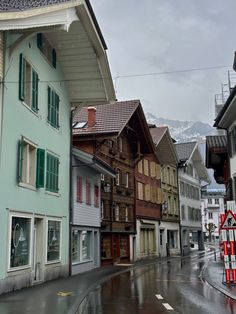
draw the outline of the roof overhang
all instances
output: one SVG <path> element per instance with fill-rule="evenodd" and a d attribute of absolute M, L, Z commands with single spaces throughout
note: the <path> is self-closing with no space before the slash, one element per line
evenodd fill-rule
<path fill-rule="evenodd" d="M 64 75 L 64 79 L 68 87 L 70 101 L 73 106 L 81 106 L 93 104 L 108 103 L 116 99 L 113 83 L 107 58 L 105 42 L 101 34 L 94 16 L 91 13 L 91 8 L 88 8 L 86 0 L 77 0 L 60 4 L 19 12 L 0 13 L 0 30 L 6 30 L 23 35 L 22 40 L 28 38 L 26 34 L 32 36 L 39 32 L 43 32 L 57 52 L 57 59 L 60 65 Z"/>
<path fill-rule="evenodd" d="M 198 147 L 196 147 L 192 155 L 192 159 L 194 166 L 196 169 L 199 177 L 201 181 L 203 181 L 207 183 L 210 183 L 211 181 L 209 175 L 205 166 L 199 150 Z"/>
<path fill-rule="evenodd" d="M 115 178 L 116 174 L 116 171 L 109 165 L 98 157 L 94 155 L 92 155 L 76 148 L 73 148 L 72 151 L 73 156 L 81 163 L 84 165 L 82 166 L 86 166 L 90 167 L 96 171 L 110 177 Z"/>
<path fill-rule="evenodd" d="M 224 106 L 215 120 L 215 122 L 214 126 L 218 128 L 224 129 L 228 129 L 233 123 L 235 121 L 236 113 L 236 86 L 235 86 L 227 100 Z"/>

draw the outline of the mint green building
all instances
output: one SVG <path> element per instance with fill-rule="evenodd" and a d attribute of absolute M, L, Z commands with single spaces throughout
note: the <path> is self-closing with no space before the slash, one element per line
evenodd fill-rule
<path fill-rule="evenodd" d="M 70 151 L 71 107 L 79 108 L 85 104 L 102 103 L 116 100 L 106 55 L 106 46 L 91 7 L 89 1 L 37 0 L 22 3 L 19 7 L 17 1 L 9 2 L 8 6 L 0 5 L 0 135 L 0 242 L 1 248 L 0 271 L 0 293 L 16 289 L 63 276 L 67 276 L 69 272 L 70 196 Z"/>

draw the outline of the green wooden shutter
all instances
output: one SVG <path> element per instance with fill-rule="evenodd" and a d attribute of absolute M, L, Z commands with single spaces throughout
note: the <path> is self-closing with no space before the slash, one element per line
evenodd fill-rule
<path fill-rule="evenodd" d="M 56 170 L 55 168 L 56 172 L 55 170 L 56 182 L 55 191 L 58 192 L 59 190 L 59 159 L 58 158 L 54 158 L 56 159 Z"/>
<path fill-rule="evenodd" d="M 52 126 L 56 127 L 56 95 L 54 91 L 52 91 L 52 99 L 51 114 L 51 122 Z"/>
<path fill-rule="evenodd" d="M 44 187 L 44 182 L 45 164 L 45 151 L 46 150 L 38 148 L 40 149 L 37 149 L 37 165 L 36 182 L 36 188 L 40 188 Z"/>
<path fill-rule="evenodd" d="M 42 50 L 43 44 L 43 42 L 42 33 L 38 33 L 37 36 L 37 45 L 40 50 Z"/>
<path fill-rule="evenodd" d="M 20 182 L 22 181 L 22 176 L 23 160 L 23 140 L 21 139 L 18 143 L 18 162 L 17 177 L 17 181 Z"/>
<path fill-rule="evenodd" d="M 57 60 L 56 51 L 55 49 L 52 49 L 52 64 L 54 68 L 56 68 L 56 64 Z"/>
<path fill-rule="evenodd" d="M 38 75 L 33 69 L 32 71 L 32 110 L 36 112 L 38 112 Z"/>
<path fill-rule="evenodd" d="M 55 95 L 55 125 L 58 129 L 59 127 L 59 97 L 56 93 Z"/>
<path fill-rule="evenodd" d="M 47 116 L 48 122 L 51 122 L 51 114 L 52 100 L 52 94 L 51 89 L 48 85 L 48 118 Z"/>
<path fill-rule="evenodd" d="M 25 98 L 25 60 L 22 53 L 20 54 L 19 71 L 19 99 L 23 101 Z"/>

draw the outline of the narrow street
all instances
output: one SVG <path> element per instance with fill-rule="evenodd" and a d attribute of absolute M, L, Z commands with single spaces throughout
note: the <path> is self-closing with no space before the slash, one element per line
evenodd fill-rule
<path fill-rule="evenodd" d="M 165 261 L 126 272 L 111 279 L 100 286 L 95 290 L 91 291 L 80 307 L 77 313 L 82 314 L 109 314 L 144 313 L 149 314 L 170 312 L 175 313 L 187 314 L 212 313 L 216 314 L 236 313 L 236 302 L 226 297 L 218 292 L 200 278 L 200 275 L 206 263 L 214 258 L 213 252 L 207 252 L 205 253 L 196 253 L 193 257 L 174 258 L 170 261 Z"/>

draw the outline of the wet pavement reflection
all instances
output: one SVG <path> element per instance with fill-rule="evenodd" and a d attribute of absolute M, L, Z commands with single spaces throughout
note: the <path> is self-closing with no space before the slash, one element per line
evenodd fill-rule
<path fill-rule="evenodd" d="M 170 261 L 166 261 L 135 269 L 115 277 L 101 285 L 91 292 L 84 300 L 77 313 L 80 314 L 130 314 L 134 313 L 151 314 L 173 312 L 171 313 L 192 314 L 205 314 L 221 314 L 236 313 L 236 302 L 222 295 L 206 283 L 201 280 L 199 276 L 205 264 L 209 259 L 213 259 L 213 253 L 208 252 L 198 254 L 193 257 L 186 257 L 182 258 L 178 257 L 174 258 Z M 173 310 L 167 310 L 169 305 Z"/>

